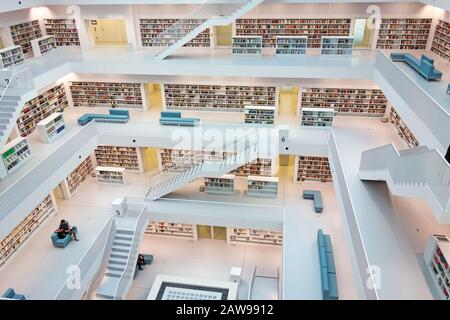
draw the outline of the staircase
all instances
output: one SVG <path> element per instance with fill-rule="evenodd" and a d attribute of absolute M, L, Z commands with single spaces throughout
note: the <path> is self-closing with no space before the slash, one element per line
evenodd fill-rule
<path fill-rule="evenodd" d="M 190 183 L 201 177 L 219 177 L 252 161 L 257 158 L 257 147 L 255 143 L 253 143 L 223 160 L 221 161 L 203 161 L 202 163 L 196 164 L 182 172 L 174 173 L 170 172 L 155 185 L 150 188 L 146 196 L 149 200 L 156 200 L 181 187 L 186 184 Z"/>
<path fill-rule="evenodd" d="M 233 7 L 227 15 L 214 15 L 215 11 L 214 1 L 209 1 L 204 4 L 188 18 L 181 19 L 152 40 L 153 44 L 157 46 L 163 44 L 167 46 L 155 55 L 154 59 L 158 60 L 162 60 L 193 39 L 206 29 L 218 25 L 228 25 L 247 13 L 265 0 L 242 0 L 242 3 L 238 4 L 237 8 Z M 186 30 L 183 26 L 187 24 L 192 24 L 192 20 L 198 21 L 192 30 Z M 203 18 L 209 16 L 208 20 Z"/>
<path fill-rule="evenodd" d="M 450 224 L 450 165 L 438 151 L 424 146 L 402 151 L 398 151 L 394 145 L 390 144 L 363 152 L 360 163 L 359 176 L 361 180 L 386 181 L 387 184 L 392 194 L 398 196 L 406 196 L 422 198 L 429 204 L 437 221 L 442 224 Z"/>
<path fill-rule="evenodd" d="M 106 271 L 102 281 L 96 291 L 95 300 L 119 300 L 124 299 L 131 285 L 134 275 L 141 242 L 147 223 L 147 218 L 144 213 L 145 207 L 140 210 L 128 210 L 124 217 L 120 217 L 116 218 L 116 223 L 118 224 L 116 233 L 114 237 Z"/>

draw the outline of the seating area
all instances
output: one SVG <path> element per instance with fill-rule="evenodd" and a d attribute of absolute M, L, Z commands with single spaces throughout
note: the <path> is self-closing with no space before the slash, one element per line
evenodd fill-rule
<path fill-rule="evenodd" d="M 95 121 L 101 122 L 105 122 L 124 123 L 128 122 L 130 118 L 129 111 L 124 109 L 110 109 L 108 114 L 92 114 L 88 113 L 81 116 L 78 120 L 78 124 L 82 126 L 83 126 L 95 119 Z"/>
<path fill-rule="evenodd" d="M 153 255 L 147 254 L 142 254 L 144 258 L 144 265 L 150 265 L 153 261 Z M 134 275 L 133 279 L 134 277 L 135 279 L 139 270 L 139 268 L 137 264 L 136 263 L 136 267 Z"/>
<path fill-rule="evenodd" d="M 304 190 L 303 193 L 303 198 L 305 199 L 309 199 L 313 200 L 314 208 L 316 213 L 322 213 L 323 209 L 323 203 L 320 191 L 310 190 Z"/>
<path fill-rule="evenodd" d="M 59 239 L 57 232 L 56 231 L 52 233 L 51 238 L 52 242 L 54 247 L 63 248 L 64 248 L 70 243 L 72 239 L 72 235 L 68 233 L 67 233 L 63 239 Z"/>
<path fill-rule="evenodd" d="M 424 55 L 422 55 L 420 60 L 415 57 L 409 53 L 391 53 L 391 57 L 392 61 L 397 62 L 405 62 L 418 73 L 428 81 L 433 80 L 440 80 L 442 77 L 442 72 L 435 69 L 434 63 L 434 59 L 428 57 Z"/>
<path fill-rule="evenodd" d="M 322 288 L 323 298 L 325 300 L 338 300 L 338 291 L 336 277 L 336 272 L 332 247 L 331 241 L 331 237 L 328 235 L 323 233 L 322 229 L 318 230 L 317 238 L 319 254 L 320 266 Z"/>
<path fill-rule="evenodd" d="M 22 300 L 26 300 L 25 296 L 21 294 L 17 294 L 12 288 L 8 288 L 3 294 L 3 295 L 0 297 L 5 299 Z"/>
<path fill-rule="evenodd" d="M 201 119 L 197 118 L 185 118 L 181 117 L 181 112 L 177 112 L 165 111 L 160 113 L 162 114 L 161 115 L 159 121 L 161 125 L 166 125 L 187 126 L 195 126 L 199 124 Z"/>

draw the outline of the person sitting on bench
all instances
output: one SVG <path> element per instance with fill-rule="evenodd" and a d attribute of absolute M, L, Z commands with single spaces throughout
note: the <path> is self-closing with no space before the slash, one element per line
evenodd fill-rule
<path fill-rule="evenodd" d="M 145 261 L 144 257 L 141 253 L 140 255 L 139 253 L 137 261 L 137 265 L 139 269 L 139 270 L 143 270 L 142 266 L 146 264 Z"/>
<path fill-rule="evenodd" d="M 449 146 L 446 153 L 445 158 L 448 162 L 449 164 L 450 162 L 450 144 Z"/>
<path fill-rule="evenodd" d="M 62 219 L 60 223 L 59 228 L 57 231 L 58 236 L 61 240 L 62 239 L 67 235 L 65 234 L 72 234 L 73 237 L 75 241 L 79 241 L 78 237 L 77 236 L 78 231 L 76 226 L 72 226 L 72 228 L 69 224 L 67 220 Z"/>

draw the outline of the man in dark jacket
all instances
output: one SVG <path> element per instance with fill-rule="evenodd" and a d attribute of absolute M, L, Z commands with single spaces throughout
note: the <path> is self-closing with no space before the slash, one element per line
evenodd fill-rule
<path fill-rule="evenodd" d="M 445 156 L 445 158 L 450 164 L 450 144 L 447 150 L 447 152 Z"/>

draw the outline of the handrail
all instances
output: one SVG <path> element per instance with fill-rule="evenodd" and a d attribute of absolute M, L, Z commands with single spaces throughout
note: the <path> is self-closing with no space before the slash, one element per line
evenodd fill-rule
<path fill-rule="evenodd" d="M 13 82 L 13 78 L 14 78 L 20 74 L 24 72 L 29 70 L 29 68 L 27 67 L 21 70 L 16 72 L 17 71 L 11 72 L 10 80 L 9 78 L 7 84 L 0 96 L 0 100 L 1 102 L 3 98 L 8 89 L 10 88 Z M 5 69 L 8 70 L 9 72 L 9 69 Z"/>
<path fill-rule="evenodd" d="M 253 288 L 255 276 L 256 276 L 256 271 L 257 267 L 256 264 L 255 264 L 252 269 L 252 274 L 249 283 L 249 287 L 248 291 L 247 300 L 251 300 Z"/>

